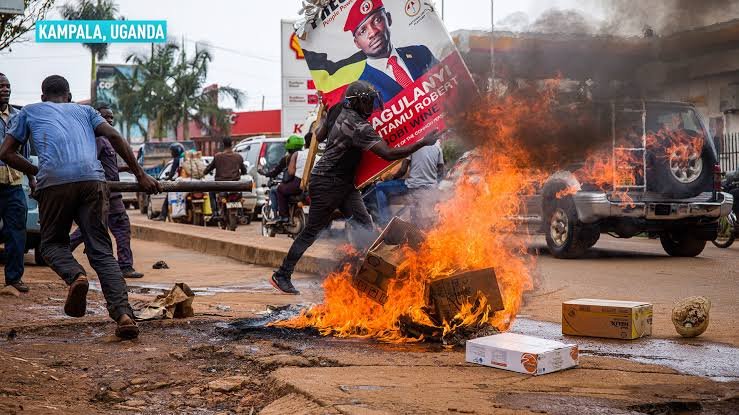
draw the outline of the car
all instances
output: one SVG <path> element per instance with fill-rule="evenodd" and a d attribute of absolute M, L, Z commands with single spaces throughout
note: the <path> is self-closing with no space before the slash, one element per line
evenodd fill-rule
<path fill-rule="evenodd" d="M 148 195 L 145 203 L 147 208 L 146 213 L 148 218 L 152 219 L 160 215 L 161 209 L 167 196 L 166 192 L 157 194 Z M 251 192 L 242 192 L 242 204 L 246 212 L 253 212 L 257 207 L 257 197 L 254 185 Z M 169 161 L 156 178 L 162 182 L 171 169 L 173 163 Z M 213 156 L 202 156 L 203 160 L 207 167 L 213 160 Z M 248 174 L 243 175 L 241 181 L 253 181 L 253 178 Z M 202 180 L 206 181 L 214 181 L 214 173 L 211 173 Z M 249 163 L 244 161 L 248 173 L 250 167 Z"/>
<path fill-rule="evenodd" d="M 269 191 L 268 184 L 269 178 L 259 173 L 260 166 L 264 171 L 268 171 L 275 167 L 285 155 L 286 151 L 284 146 L 288 138 L 268 138 L 265 136 L 256 136 L 241 141 L 234 147 L 234 151 L 242 155 L 249 167 L 248 174 L 254 178 L 257 199 L 254 220 L 260 212 L 269 196 Z"/>
<path fill-rule="evenodd" d="M 549 250 L 554 257 L 568 259 L 582 257 L 588 249 L 596 244 L 601 234 L 605 233 L 620 238 L 629 238 L 641 235 L 659 238 L 664 249 L 670 256 L 691 257 L 699 255 L 708 241 L 716 237 L 719 219 L 730 214 L 733 203 L 733 195 L 719 191 L 721 175 L 713 140 L 703 139 L 700 154 L 691 155 L 688 160 L 679 161 L 673 153 L 658 156 L 647 141 L 670 123 L 675 125 L 676 136 L 665 135 L 666 145 L 676 142 L 679 137 L 710 137 L 704 123 L 693 105 L 687 103 L 643 100 L 596 103 L 589 109 L 599 112 L 598 120 L 604 120 L 602 136 L 607 138 L 612 154 L 636 154 L 628 169 L 636 169 L 631 182 L 614 183 L 604 186 L 595 184 L 581 173 L 587 161 L 573 163 L 566 168 L 551 173 L 545 181 L 537 185 L 538 191 L 526 201 L 526 216 L 517 219 L 544 234 Z M 455 182 L 462 177 L 472 181 L 479 180 L 476 160 L 481 157 L 477 150 L 464 153 L 440 185 L 441 192 L 453 192 Z M 627 147 L 621 147 L 625 130 L 634 141 Z"/>
<path fill-rule="evenodd" d="M 34 260 L 37 265 L 45 265 L 45 262 L 42 257 L 39 250 L 40 240 L 40 220 L 39 215 L 38 202 L 31 197 L 30 186 L 29 188 L 27 177 L 24 176 L 22 185 L 26 197 L 26 201 L 28 209 L 26 221 L 26 252 L 32 249 L 34 250 Z M 34 165 L 38 165 L 38 156 L 31 156 L 30 160 Z M 3 225 L 1 218 L 0 221 L 0 239 L 2 239 L 3 235 L 2 231 Z"/>

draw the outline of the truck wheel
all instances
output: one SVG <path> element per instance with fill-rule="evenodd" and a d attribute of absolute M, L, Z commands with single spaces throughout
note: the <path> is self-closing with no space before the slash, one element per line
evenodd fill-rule
<path fill-rule="evenodd" d="M 697 240 L 685 235 L 677 235 L 669 233 L 665 233 L 660 236 L 660 241 L 664 250 L 671 256 L 678 257 L 694 257 L 700 254 L 705 249 L 706 241 Z"/>
<path fill-rule="evenodd" d="M 546 209 L 547 215 L 546 240 L 549 250 L 554 257 L 562 259 L 573 259 L 581 257 L 587 249 L 596 243 L 599 237 L 599 231 L 597 226 L 583 224 L 578 218 L 574 202 L 570 196 L 565 198 L 555 200 L 550 208 Z"/>
<path fill-rule="evenodd" d="M 41 266 L 47 266 L 46 262 L 42 256 L 39 248 L 38 246 L 34 248 L 34 261 L 36 265 Z"/>
<path fill-rule="evenodd" d="M 713 179 L 710 158 L 705 145 L 701 152 L 696 151 L 692 154 L 684 155 L 682 160 L 677 154 L 667 154 L 661 157 L 653 156 L 652 163 L 654 175 L 649 181 L 649 190 L 663 193 L 675 198 L 689 198 L 711 189 Z M 692 136 L 696 134 L 683 129 L 686 134 Z"/>

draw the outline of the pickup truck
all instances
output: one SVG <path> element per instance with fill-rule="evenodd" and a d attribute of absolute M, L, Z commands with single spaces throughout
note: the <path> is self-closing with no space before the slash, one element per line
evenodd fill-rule
<path fill-rule="evenodd" d="M 588 176 L 579 174 L 586 163 L 586 159 L 551 173 L 538 187 L 538 191 L 527 200 L 525 215 L 519 219 L 530 228 L 545 234 L 547 247 L 555 258 L 569 259 L 580 257 L 599 240 L 601 233 L 620 238 L 630 238 L 640 234 L 659 239 L 663 248 L 670 256 L 693 257 L 701 254 L 707 242 L 716 238 L 719 218 L 728 216 L 732 210 L 733 198 L 731 194 L 720 191 L 721 172 L 715 147 L 702 120 L 693 106 L 686 102 L 637 101 L 606 102 L 591 106 L 590 110 L 599 112 L 596 117 L 602 121 L 604 144 L 613 157 L 615 166 L 622 166 L 618 158 L 630 157 L 635 172 L 627 182 L 615 180 L 609 185 L 597 184 L 588 181 Z M 701 138 L 700 152 L 681 156 L 670 151 L 658 154 L 649 139 L 670 128 L 674 135 L 662 134 L 659 148 L 664 149 L 674 137 Z M 460 176 L 475 176 L 475 150 L 465 154 L 449 172 L 449 176 L 441 185 L 442 190 L 452 190 L 453 184 Z M 624 142 L 627 135 L 632 142 Z"/>

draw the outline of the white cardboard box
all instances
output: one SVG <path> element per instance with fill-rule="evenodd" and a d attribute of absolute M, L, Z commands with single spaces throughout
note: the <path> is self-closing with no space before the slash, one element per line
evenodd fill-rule
<path fill-rule="evenodd" d="M 466 342 L 466 361 L 486 366 L 532 375 L 541 375 L 577 366 L 579 361 L 578 345 L 566 344 L 556 341 L 543 339 L 512 333 L 502 333 L 495 335 L 474 339 Z"/>

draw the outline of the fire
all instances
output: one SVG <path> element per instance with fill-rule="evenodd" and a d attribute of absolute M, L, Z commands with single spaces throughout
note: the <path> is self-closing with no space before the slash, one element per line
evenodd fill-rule
<path fill-rule="evenodd" d="M 471 161 L 468 170 L 476 172 L 475 177 L 462 176 L 456 184 L 453 197 L 437 205 L 438 222 L 427 234 L 425 242 L 417 252 L 405 247 L 405 259 L 398 268 L 397 277 L 388 288 L 388 301 L 381 305 L 360 294 L 351 284 L 354 268 L 346 263 L 341 270 L 328 276 L 323 285 L 325 295 L 324 302 L 311 308 L 294 319 L 275 323 L 279 326 L 291 328 L 314 328 L 324 336 L 372 338 L 387 342 L 414 342 L 423 340 L 424 334 L 410 335 L 403 332 L 403 321 L 410 319 L 413 323 L 428 327 L 436 327 L 445 334 L 468 328 L 492 326 L 502 331 L 510 327 L 522 303 L 523 292 L 533 289 L 531 273 L 535 262 L 525 245 L 529 235 L 517 233 L 516 223 L 511 219 L 523 214 L 525 196 L 533 194 L 534 186 L 527 153 L 517 142 L 521 127 L 530 123 L 533 114 L 540 114 L 549 106 L 550 94 L 546 93 L 530 97 L 486 98 L 476 111 L 465 111 L 454 124 L 460 126 L 460 134 L 479 142 L 477 157 Z M 482 297 L 468 304 L 451 321 L 435 322 L 427 315 L 424 291 L 427 282 L 452 275 L 457 272 L 494 267 L 503 299 L 504 311 L 492 312 Z"/>

